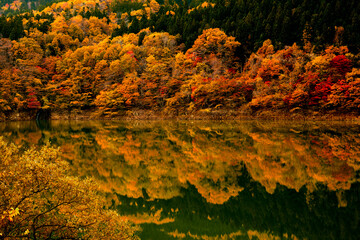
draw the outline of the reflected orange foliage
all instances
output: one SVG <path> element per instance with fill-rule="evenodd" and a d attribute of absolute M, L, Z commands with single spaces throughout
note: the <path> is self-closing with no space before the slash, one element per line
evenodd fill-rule
<path fill-rule="evenodd" d="M 34 143 L 41 141 L 43 135 L 47 139 L 56 138 L 61 147 L 62 156 L 73 164 L 73 169 L 80 176 L 92 175 L 98 178 L 103 191 L 111 195 L 113 192 L 133 198 L 142 197 L 145 190 L 149 200 L 160 199 L 169 199 L 181 195 L 181 190 L 191 183 L 208 203 L 221 204 L 236 196 L 244 187 L 237 181 L 245 166 L 252 179 L 262 184 L 269 193 L 273 193 L 279 184 L 298 191 L 305 186 L 310 193 L 316 189 L 316 185 L 320 183 L 332 191 L 341 191 L 349 189 L 352 183 L 356 182 L 356 172 L 360 170 L 360 142 L 356 133 L 347 132 L 336 125 L 330 127 L 333 131 L 342 133 L 331 135 L 321 131 L 329 127 L 325 125 L 304 126 L 300 124 L 290 125 L 236 123 L 220 125 L 219 126 L 206 123 L 194 124 L 166 124 L 153 122 L 149 125 L 142 123 L 138 125 L 125 124 L 120 127 L 112 123 L 107 124 L 89 123 L 88 129 L 94 129 L 89 135 L 79 131 L 84 127 L 74 124 L 71 128 L 76 134 L 65 131 L 59 133 L 41 132 L 19 132 L 13 140 L 20 145 L 30 140 Z M 12 135 L 4 134 L 10 139 Z M 120 134 L 117 129 L 122 129 Z"/>
<path fill-rule="evenodd" d="M 137 224 L 142 224 L 146 223 L 148 224 L 152 223 L 153 224 L 160 225 L 173 222 L 176 220 L 172 218 L 161 218 L 161 215 L 162 209 L 160 209 L 153 214 L 145 213 L 133 215 L 128 215 L 124 217 L 124 219 L 134 223 Z"/>

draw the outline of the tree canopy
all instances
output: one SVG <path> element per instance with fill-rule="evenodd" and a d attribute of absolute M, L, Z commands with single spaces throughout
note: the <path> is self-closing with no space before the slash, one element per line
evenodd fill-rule
<path fill-rule="evenodd" d="M 32 148 L 22 153 L 16 145 L 6 143 L 0 138 L 1 163 L 0 168 L 0 239 L 108 239 L 137 239 L 134 234 L 137 229 L 124 220 L 116 212 L 104 209 L 105 203 L 102 198 L 97 192 L 97 185 L 94 181 L 89 179 L 81 180 L 68 174 L 67 162 L 61 160 L 57 149 L 46 146 L 38 150 Z"/>
<path fill-rule="evenodd" d="M 166 114 L 186 114 L 202 111 L 235 111 L 253 113 L 270 108 L 286 112 L 327 112 L 357 114 L 360 106 L 357 102 L 358 72 L 360 62 L 357 11 L 360 5 L 354 1 L 341 2 L 337 0 L 321 1 L 316 7 L 309 1 L 232 0 L 228 1 L 153 1 L 89 0 L 84 1 L 71 0 L 52 4 L 43 9 L 24 12 L 4 13 L 0 18 L 0 75 L 0 119 L 7 119 L 11 114 L 24 113 L 31 116 L 39 110 L 65 113 L 90 111 L 101 117 L 119 116 L 135 110 L 152 110 Z"/>

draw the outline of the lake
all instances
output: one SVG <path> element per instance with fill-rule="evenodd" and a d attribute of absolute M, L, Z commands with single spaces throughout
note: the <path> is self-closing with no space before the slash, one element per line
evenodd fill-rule
<path fill-rule="evenodd" d="M 25 149 L 31 146 L 40 146 L 49 142 L 53 145 L 60 147 L 62 155 L 71 165 L 72 173 L 80 177 L 91 176 L 97 179 L 110 207 L 117 210 L 123 216 L 141 226 L 143 230 L 139 234 L 142 239 L 360 239 L 360 122 L 283 122 L 249 121 L 147 121 L 126 122 L 122 121 L 52 121 L 50 122 L 16 122 L 0 123 L 0 135 Z"/>

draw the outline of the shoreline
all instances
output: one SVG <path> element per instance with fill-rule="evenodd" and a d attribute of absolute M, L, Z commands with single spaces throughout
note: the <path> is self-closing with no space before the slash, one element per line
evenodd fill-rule
<path fill-rule="evenodd" d="M 254 113 L 250 113 L 238 110 L 239 111 L 229 110 L 199 111 L 191 113 L 175 114 L 169 114 L 162 112 L 150 110 L 143 110 L 125 111 L 120 114 L 109 116 L 99 116 L 95 111 L 85 110 L 83 111 L 61 112 L 60 111 L 52 112 L 45 118 L 41 118 L 41 120 L 81 120 L 85 121 L 94 120 L 128 120 L 126 121 L 135 120 L 245 120 L 253 120 L 288 121 L 360 121 L 360 115 L 353 113 L 341 114 L 333 112 L 323 113 L 310 111 L 306 111 L 295 113 L 276 110 L 266 110 L 258 111 Z M 6 116 L 4 114 L 0 115 L 0 122 L 23 121 L 28 121 L 37 120 L 37 114 L 34 110 L 30 112 L 25 112 L 11 113 Z"/>

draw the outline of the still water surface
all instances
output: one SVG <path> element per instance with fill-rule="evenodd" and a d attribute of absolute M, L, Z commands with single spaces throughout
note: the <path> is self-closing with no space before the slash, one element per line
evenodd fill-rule
<path fill-rule="evenodd" d="M 217 122 L 195 121 L 133 122 L 89 121 L 85 122 L 53 121 L 44 123 L 28 122 L 0 123 L 0 136 L 25 148 L 35 145 L 42 145 L 49 141 L 52 145 L 59 146 L 64 158 L 71 163 L 72 171 L 80 177 L 91 176 L 97 179 L 108 200 L 109 205 L 130 220 L 141 225 L 143 230 L 140 234 L 141 239 L 360 239 L 360 123 L 288 122 Z"/>

